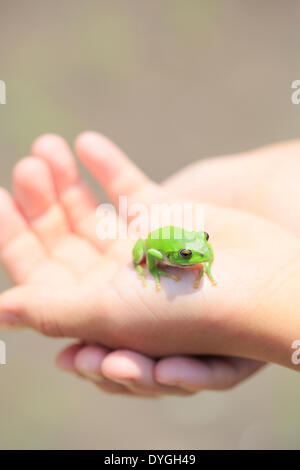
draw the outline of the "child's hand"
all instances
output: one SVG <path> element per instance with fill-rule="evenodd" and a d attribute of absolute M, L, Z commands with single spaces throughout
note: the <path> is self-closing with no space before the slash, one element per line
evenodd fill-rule
<path fill-rule="evenodd" d="M 126 267 L 115 277 L 115 270 L 128 256 L 128 245 L 117 242 L 109 247 L 109 253 L 99 254 L 89 243 L 70 233 L 64 211 L 55 204 L 55 192 L 50 190 L 51 178 L 47 178 L 47 167 L 31 159 L 22 163 L 16 171 L 17 199 L 32 228 L 39 238 L 28 230 L 6 193 L 2 193 L 1 218 L 7 224 L 1 234 L 2 257 L 15 280 L 24 285 L 2 295 L 1 303 L 2 319 L 20 326 L 31 326 L 47 334 L 74 336 L 90 341 L 100 341 L 108 347 L 127 347 L 155 355 L 183 352 L 190 354 L 225 354 L 242 355 L 286 363 L 287 359 L 282 357 L 283 350 L 273 351 L 271 343 L 274 336 L 268 337 L 270 316 L 283 301 L 289 299 L 290 289 L 286 285 L 286 273 L 279 274 L 290 260 L 296 271 L 299 267 L 293 261 L 298 255 L 299 240 L 266 221 L 236 211 L 214 207 L 207 207 L 207 229 L 213 237 L 216 256 L 214 271 L 220 285 L 216 289 L 205 283 L 201 290 L 191 292 L 189 288 L 191 281 L 189 273 L 175 288 L 168 280 L 164 280 L 165 292 L 157 295 L 150 282 L 148 289 L 143 289 L 131 267 Z M 133 167 L 122 168 L 120 162 L 112 161 L 107 175 L 99 154 L 98 137 L 90 134 L 82 137 L 78 144 L 81 155 L 81 159 L 102 179 L 109 181 L 107 189 L 115 194 L 128 194 L 133 202 L 156 198 L 164 200 L 168 198 Z M 72 227 L 81 233 L 91 233 L 87 227 L 96 226 L 92 216 L 95 207 L 89 199 L 78 198 L 77 176 L 69 173 L 68 190 L 58 171 L 56 179 L 59 194 Z M 270 286 L 264 292 L 261 286 L 276 283 L 278 279 L 285 289 L 283 296 L 271 296 Z M 30 185 L 21 183 L 25 171 L 35 176 Z M 38 199 L 39 205 L 32 212 L 32 199 Z M 141 187 L 139 193 L 131 190 L 137 186 Z M 29 251 L 33 257 L 29 260 L 25 253 Z M 82 215 L 90 213 L 89 217 L 83 221 Z M 288 327 L 284 337 L 290 339 Z M 92 239 L 93 243 L 101 244 L 100 240 Z"/>
<path fill-rule="evenodd" d="M 243 154 L 226 157 L 220 157 L 192 164 L 171 177 L 166 181 L 165 186 L 195 201 L 204 201 L 217 203 L 247 210 L 277 221 L 287 228 L 298 234 L 300 233 L 300 215 L 298 175 L 300 168 L 299 154 L 300 148 L 299 140 L 269 146 Z M 141 374 L 141 364 L 145 361 L 145 368 L 149 367 L 150 360 L 134 353 L 119 351 L 107 356 L 103 356 L 103 348 L 95 346 L 77 346 L 68 348 L 59 357 L 70 370 L 85 373 L 85 368 L 97 372 L 94 378 L 103 376 L 101 370 L 102 364 L 112 377 L 125 383 L 130 375 L 129 383 L 137 383 Z M 150 376 L 157 375 L 166 383 L 180 383 L 183 388 L 198 384 L 200 389 L 205 388 L 207 384 L 203 379 L 204 375 L 203 369 L 207 364 L 205 359 L 192 360 L 183 357 L 171 359 L 167 358 L 159 361 Z M 257 369 L 258 363 L 250 360 L 236 358 L 240 367 L 234 369 L 237 373 L 233 384 L 244 378 L 243 372 L 249 373 Z M 210 376 L 220 377 L 222 369 L 228 379 L 228 369 L 231 359 L 226 358 L 226 365 L 221 361 L 215 362 L 218 366 L 218 373 Z M 253 191 L 259 193 L 259 197 L 254 197 Z M 109 153 L 113 153 L 117 151 L 112 147 Z M 215 384 L 209 383 L 210 388 Z M 221 385 L 225 386 L 226 380 Z"/>
<path fill-rule="evenodd" d="M 7 232 L 2 232 L 2 258 L 13 279 L 19 284 L 28 283 L 52 283 L 58 285 L 73 281 L 68 271 L 59 263 L 55 263 L 48 253 L 48 246 L 57 241 L 66 243 L 68 250 L 62 249 L 71 262 L 77 260 L 80 252 L 87 249 L 86 240 L 90 240 L 97 245 L 103 244 L 95 236 L 95 212 L 96 204 L 88 191 L 79 183 L 79 175 L 71 154 L 64 141 L 57 136 L 44 136 L 35 143 L 33 153 L 47 163 L 47 167 L 37 158 L 23 159 L 16 167 L 14 173 L 14 193 L 24 219 L 17 210 L 14 203 L 6 192 L 2 191 L 0 208 Z M 259 362 L 236 358 L 187 358 L 183 356 L 167 357 L 160 360 L 155 360 L 130 351 L 110 351 L 104 347 L 74 345 L 66 349 L 58 358 L 60 366 L 68 370 L 72 370 L 96 382 L 104 390 L 116 393 L 130 393 L 147 395 L 192 393 L 201 389 L 224 389 L 234 385 L 255 371 L 261 365 Z M 107 140 L 99 138 L 100 148 L 105 158 L 103 163 L 110 164 L 110 155 L 123 158 L 118 149 Z M 70 235 L 67 219 L 72 222 L 72 228 L 78 236 Z M 40 232 L 40 241 L 32 231 Z M 79 252 L 73 247 L 74 243 L 79 244 Z M 128 164 L 124 156 L 124 167 L 128 168 Z M 130 249 L 124 252 L 126 256 L 130 254 Z M 91 255 L 86 260 L 93 258 L 94 248 Z M 50 166 L 52 174 L 47 170 Z M 5 315 L 1 316 L 4 323 Z"/>

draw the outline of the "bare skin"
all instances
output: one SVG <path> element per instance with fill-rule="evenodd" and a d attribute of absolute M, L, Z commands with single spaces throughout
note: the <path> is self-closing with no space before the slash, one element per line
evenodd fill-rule
<path fill-rule="evenodd" d="M 300 140 L 277 143 L 240 154 L 218 157 L 193 163 L 167 179 L 164 184 L 168 189 L 174 191 L 180 189 L 180 194 L 184 197 L 243 210 L 266 218 L 275 222 L 299 236 L 300 232 L 300 207 L 299 200 L 300 196 L 299 183 L 300 161 L 299 155 L 300 151 Z"/>
<path fill-rule="evenodd" d="M 300 232 L 300 217 L 297 216 L 299 195 L 297 176 L 299 169 L 299 157 L 300 145 L 299 141 L 292 141 L 273 145 L 242 154 L 205 160 L 191 165 L 171 177 L 166 181 L 165 186 L 176 191 L 180 191 L 183 196 L 199 201 L 213 202 L 242 209 L 259 214 L 278 222 L 296 234 Z M 156 370 L 161 371 L 165 374 L 164 380 L 169 379 L 187 388 L 198 383 L 198 391 L 204 388 L 206 384 L 203 380 L 203 367 L 205 360 L 174 357 L 160 360 L 157 364 Z M 79 353 L 69 348 L 59 356 L 67 359 L 69 370 L 76 371 L 76 357 L 84 357 L 86 367 L 96 372 L 101 370 L 101 362 L 103 355 L 101 348 L 81 346 Z M 256 361 L 236 358 L 235 378 L 232 385 L 245 378 L 244 373 L 249 374 L 257 370 L 260 364 Z M 126 356 L 125 364 L 129 364 L 132 380 L 137 383 L 139 379 L 137 372 L 140 368 L 133 364 L 136 354 L 127 351 L 123 354 Z M 210 376 L 223 376 L 219 373 L 223 370 L 226 377 L 226 369 L 231 368 L 231 358 L 224 358 L 224 363 L 214 360 L 213 364 L 218 366 L 218 373 Z M 122 359 L 123 353 L 116 352 L 113 356 L 114 372 L 124 373 L 122 378 L 128 376 L 129 370 L 119 368 L 118 358 Z M 260 188 L 260 197 L 255 198 L 251 190 L 251 184 L 255 192 Z M 102 165 L 109 161 L 105 156 L 104 150 Z M 278 199 L 280 203 L 281 210 L 278 210 Z M 112 146 L 111 153 L 117 151 Z M 111 375 L 116 378 L 116 373 Z"/>
<path fill-rule="evenodd" d="M 73 201 L 80 224 L 80 232 L 88 233 L 89 220 L 84 225 L 79 214 L 82 207 L 82 214 L 92 214 L 90 198 L 76 197 L 76 187 L 81 191 L 77 181 L 70 178 L 66 186 L 58 171 L 55 178 L 60 200 L 64 208 L 62 212 L 55 198 L 44 197 L 47 167 L 32 159 L 26 159 L 15 172 L 16 198 L 27 221 L 39 237 L 30 233 L 5 192 L 1 194 L 1 216 L 5 215 L 7 228 L 2 235 L 2 257 L 13 278 L 22 285 L 26 278 L 26 285 L 3 295 L 1 301 L 1 310 L 15 314 L 5 318 L 12 323 L 34 327 L 47 334 L 74 336 L 90 341 L 103 342 L 108 347 L 119 347 L 134 348 L 152 355 L 185 353 L 192 354 L 236 354 L 284 363 L 281 354 L 274 354 L 271 344 L 262 351 L 262 345 L 256 338 L 255 349 L 251 336 L 261 317 L 261 311 L 258 307 L 262 301 L 261 280 L 285 284 L 286 267 L 287 261 L 292 260 L 290 264 L 296 272 L 299 240 L 291 234 L 268 222 L 239 212 L 216 207 L 207 207 L 207 220 L 219 251 L 219 264 L 216 268 L 225 284 L 213 299 L 206 284 L 199 294 L 201 309 L 196 318 L 191 306 L 196 300 L 190 293 L 178 297 L 169 282 L 165 281 L 166 290 L 172 297 L 172 320 L 168 314 L 170 301 L 166 295 L 158 301 L 163 308 L 159 310 L 149 292 L 139 291 L 132 276 L 132 270 L 127 266 L 115 277 L 116 262 L 111 262 L 111 253 L 117 253 L 117 261 L 124 250 L 119 246 L 111 247 L 108 261 L 104 249 L 98 262 L 94 246 L 85 242 L 79 250 L 78 239 L 74 237 L 76 218 L 69 214 Z M 168 197 L 129 163 L 124 182 L 122 175 L 126 172 L 111 171 L 110 180 L 113 184 L 106 188 L 110 194 L 128 194 L 134 200 L 141 200 L 157 189 L 158 199 Z M 101 178 L 106 177 L 95 149 L 88 155 L 78 148 L 79 157 Z M 157 317 L 163 329 L 168 328 L 171 345 L 166 345 L 155 328 Z M 32 184 L 32 173 L 44 171 L 43 188 Z M 80 137 L 85 139 L 85 150 L 89 139 L 89 150 L 100 141 L 90 134 Z M 199 333 L 194 339 L 190 327 L 199 325 L 199 314 L 203 313 Z M 250 325 L 239 317 L 238 312 L 249 310 Z M 233 285 L 239 283 L 240 292 L 233 297 L 228 281 Z M 284 246 L 284 256 L 273 259 L 278 246 Z M 57 288 L 57 295 L 55 299 L 51 295 L 53 288 L 48 281 L 52 278 Z M 204 376 L 214 372 L 204 362 L 202 367 Z M 33 193 L 40 206 L 33 211 L 31 202 Z M 23 255 L 30 247 L 32 256 L 30 261 Z M 249 282 L 255 299 L 247 297 Z M 31 186 L 23 177 L 26 170 L 30 176 Z M 176 333 L 179 327 L 183 335 L 179 343 Z M 135 183 L 143 190 L 130 192 Z M 94 276 L 86 275 L 92 268 L 94 262 Z M 13 215 L 13 224 L 7 224 L 7 219 Z M 73 233 L 66 229 L 71 220 Z M 118 289 L 120 285 L 127 289 L 126 294 Z M 234 260 L 238 250 L 239 266 Z M 145 321 L 143 326 L 139 321 L 141 315 Z M 263 340 L 271 343 L 266 333 Z M 232 385 L 232 375 L 226 386 Z M 77 256 L 84 249 L 82 259 Z M 112 298 L 116 308 L 111 309 Z M 113 276 L 113 280 L 106 281 L 108 276 Z M 41 239 L 46 249 L 41 249 Z M 239 238 L 235 238 L 237 226 Z M 133 284 L 135 293 L 129 290 Z M 105 372 L 105 356 L 102 367 Z M 105 273 L 101 271 L 106 262 Z M 30 262 L 35 262 L 32 271 Z M 231 340 L 236 333 L 236 342 Z M 77 200 L 85 201 L 83 206 Z M 76 251 L 76 265 L 73 256 Z M 241 267 L 248 266 L 247 272 Z M 92 215 L 90 219 L 94 231 Z M 13 272 L 18 264 L 18 272 Z M 94 250 L 91 258 L 88 253 Z M 264 309 L 271 307 L 266 303 Z M 68 214 L 66 224 L 64 216 Z"/>
<path fill-rule="evenodd" d="M 181 192 L 183 196 L 197 200 L 217 203 L 242 209 L 264 216 L 279 223 L 296 234 L 300 233 L 299 203 L 298 205 L 299 195 L 297 175 L 299 171 L 299 157 L 300 145 L 299 141 L 290 141 L 292 142 L 281 143 L 241 154 L 225 157 L 220 157 L 194 163 L 168 179 L 165 184 L 168 188 Z M 183 386 L 188 387 L 191 382 L 200 384 L 198 390 L 205 388 L 203 381 L 203 361 L 193 359 L 191 364 L 188 358 L 181 357 L 178 361 L 177 358 L 161 360 L 157 370 L 166 371 L 166 376 L 178 381 Z M 81 346 L 80 354 L 84 355 L 86 364 L 95 371 L 100 370 L 101 356 L 101 350 L 95 346 L 91 347 Z M 253 372 L 257 370 L 258 362 L 244 359 L 236 359 L 239 365 L 236 375 L 236 381 L 232 385 L 239 382 L 239 372 L 246 366 L 250 375 L 253 366 Z M 71 348 L 62 353 L 62 357 L 68 358 L 70 370 L 75 370 L 74 365 L 78 353 L 71 353 Z M 131 367 L 131 374 L 134 381 L 139 381 L 136 375 L 137 367 Z M 134 359 L 134 353 L 127 353 L 126 363 Z M 115 369 L 119 371 L 117 357 L 116 353 Z M 222 370 L 223 363 L 219 363 L 218 369 Z M 254 197 L 258 191 L 260 197 Z M 128 371 L 124 370 L 124 375 L 128 375 Z M 241 372 L 240 379 L 244 378 Z"/>

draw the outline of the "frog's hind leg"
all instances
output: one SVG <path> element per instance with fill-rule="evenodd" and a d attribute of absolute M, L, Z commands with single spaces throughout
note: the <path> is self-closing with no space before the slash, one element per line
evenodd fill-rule
<path fill-rule="evenodd" d="M 141 264 L 139 263 L 142 263 L 145 257 L 144 246 L 144 241 L 143 239 L 139 239 L 136 243 L 134 247 L 132 252 L 133 258 L 133 264 L 136 270 L 139 277 L 142 281 L 144 288 L 146 285 L 146 274 L 145 270 Z"/>
<path fill-rule="evenodd" d="M 206 274 L 210 281 L 212 285 L 212 286 L 216 286 L 217 284 L 217 283 L 213 277 L 211 273 L 211 263 L 207 263 L 209 264 L 205 265 L 203 270 L 207 273 Z"/>
<path fill-rule="evenodd" d="M 147 255 L 147 264 L 149 271 L 153 276 L 155 280 L 156 284 L 156 290 L 159 291 L 161 290 L 160 277 L 160 275 L 167 277 L 169 277 L 177 281 L 180 279 L 178 276 L 175 276 L 166 272 L 161 269 L 158 268 L 157 263 L 158 261 L 162 261 L 163 259 L 163 255 L 158 251 L 153 249 L 149 249 Z"/>
<path fill-rule="evenodd" d="M 146 272 L 142 265 L 136 265 L 135 267 L 139 277 L 142 281 L 143 286 L 145 287 L 147 286 L 146 277 Z"/>
<path fill-rule="evenodd" d="M 204 272 L 205 272 L 210 281 L 213 286 L 217 285 L 217 283 L 214 279 L 211 273 L 211 265 L 209 264 L 205 265 L 201 265 L 201 267 L 196 269 L 198 270 L 198 272 L 197 276 L 193 284 L 194 289 L 198 289 L 200 282 L 200 281 L 203 276 Z"/>

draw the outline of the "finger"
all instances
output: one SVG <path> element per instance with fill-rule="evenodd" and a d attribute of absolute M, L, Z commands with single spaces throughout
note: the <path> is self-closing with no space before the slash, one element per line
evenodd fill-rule
<path fill-rule="evenodd" d="M 70 221 L 71 225 L 76 227 L 80 226 L 87 216 L 94 214 L 98 204 L 96 198 L 90 190 L 86 187 L 82 181 L 73 156 L 69 147 L 64 139 L 57 135 L 51 134 L 41 135 L 33 144 L 32 149 L 32 155 L 40 158 L 49 165 L 52 173 L 55 186 L 59 197 L 65 209 Z"/>
<path fill-rule="evenodd" d="M 23 213 L 31 227 L 46 247 L 51 253 L 53 257 L 67 264 L 76 274 L 81 275 L 96 266 L 99 261 L 100 256 L 87 241 L 78 238 L 70 232 L 70 228 L 63 209 L 57 200 L 56 194 L 51 174 L 47 165 L 42 161 L 33 157 L 28 157 L 21 160 L 15 167 L 13 176 L 14 190 L 16 200 Z"/>
<path fill-rule="evenodd" d="M 76 373 L 76 369 L 74 361 L 75 358 L 78 351 L 79 352 L 82 348 L 82 343 L 76 343 L 66 347 L 57 355 L 56 359 L 56 363 L 57 367 L 64 371 Z"/>
<path fill-rule="evenodd" d="M 146 191 L 151 194 L 156 185 L 148 179 L 140 169 L 112 142 L 107 138 L 96 132 L 86 132 L 79 135 L 75 143 L 75 149 L 79 158 L 100 183 L 116 206 L 118 206 L 119 200 L 119 196 L 125 196 L 129 197 L 141 191 Z"/>
<path fill-rule="evenodd" d="M 34 234 L 29 229 L 25 221 L 8 192 L 0 188 L 0 253 L 1 259 L 12 280 L 17 283 L 21 283 L 25 281 L 36 267 L 41 264 L 46 260 L 46 253 L 42 245 Z"/>
<path fill-rule="evenodd" d="M 103 360 L 101 368 L 103 375 L 112 381 L 124 385 L 135 394 L 139 394 L 147 396 L 158 396 L 164 394 L 172 394 L 181 395 L 185 394 L 183 390 L 179 388 L 170 386 L 166 387 L 157 383 L 154 378 L 154 373 L 155 361 L 152 359 L 136 352 L 125 350 L 118 350 L 110 353 Z"/>
<path fill-rule="evenodd" d="M 73 156 L 66 142 L 60 136 L 52 135 L 43 135 L 34 142 L 32 149 L 33 155 L 40 158 L 49 165 L 58 197 L 64 209 L 72 230 L 76 233 L 85 238 L 95 245 L 99 250 L 104 251 L 110 250 L 113 255 L 119 256 L 120 252 L 114 253 L 113 248 L 113 240 L 102 239 L 97 236 L 97 230 L 98 220 L 96 211 L 98 204 L 96 197 L 89 190 L 84 183 L 81 178 Z M 101 220 L 104 222 L 104 216 Z"/>
<path fill-rule="evenodd" d="M 63 370 L 76 373 L 78 375 L 91 381 L 104 391 L 107 392 L 116 394 L 128 394 L 128 390 L 121 385 L 111 382 L 103 377 L 101 370 L 101 364 L 103 360 L 108 353 L 108 350 L 99 346 L 92 346 L 94 345 L 85 346 L 81 344 L 77 344 L 66 347 L 57 357 L 56 360 L 57 366 Z"/>
<path fill-rule="evenodd" d="M 121 383 L 136 392 L 157 392 L 166 394 L 187 391 L 198 392 L 204 389 L 224 389 L 232 387 L 249 376 L 253 374 L 265 364 L 258 361 L 238 358 L 192 358 L 185 356 L 163 358 L 157 362 L 145 357 L 140 354 L 129 351 L 117 351 L 101 356 L 101 350 L 100 346 L 86 347 L 89 355 L 86 362 L 79 368 L 87 370 L 86 377 L 96 381 L 99 374 L 103 379 L 103 373 L 113 381 Z M 63 369 L 75 372 L 74 358 L 82 346 L 74 344 L 65 349 L 59 357 Z M 101 357 L 101 363 L 97 360 L 97 356 Z M 92 375 L 96 371 L 96 378 Z M 89 369 L 92 373 L 89 378 Z M 206 367 L 210 368 L 209 372 Z"/>
<path fill-rule="evenodd" d="M 4 325 L 6 313 L 15 319 L 15 324 L 24 328 L 31 328 L 48 336 L 78 338 L 89 343 L 99 342 L 108 348 L 113 349 L 124 346 L 132 341 L 142 344 L 141 339 L 144 335 L 155 328 L 152 322 L 152 314 L 149 318 L 149 308 L 141 302 L 135 300 L 135 293 L 138 288 L 143 289 L 136 280 L 137 289 L 124 286 L 126 294 L 120 293 L 120 285 L 116 286 L 114 282 L 106 282 L 102 284 L 98 281 L 95 285 L 79 283 L 52 287 L 47 285 L 26 285 L 10 289 L 0 295 L 0 323 Z M 146 335 L 144 343 L 146 348 L 151 349 L 150 343 Z M 135 274 L 131 269 L 132 279 L 136 279 Z M 138 319 L 144 317 L 145 321 L 141 323 Z M 149 328 L 144 324 L 148 321 Z M 150 294 L 152 301 L 154 296 Z M 132 338 L 135 333 L 136 339 Z"/>
<path fill-rule="evenodd" d="M 0 295 L 0 323 L 4 324 L 4 314 L 8 314 L 15 319 L 15 323 L 21 327 L 34 329 L 48 336 L 80 338 L 89 342 L 99 341 L 110 346 L 109 341 L 116 335 L 119 322 L 119 316 L 115 320 L 112 314 L 113 307 L 127 308 L 116 299 L 116 293 L 109 283 L 105 284 L 100 288 L 88 285 L 84 286 L 78 283 L 67 284 L 63 282 L 62 285 L 53 286 L 43 285 L 24 285 L 7 290 Z"/>
<path fill-rule="evenodd" d="M 32 157 L 27 157 L 19 161 L 16 165 L 13 172 L 13 184 L 15 199 L 25 217 L 39 236 L 45 245 L 50 248 L 56 244 L 57 240 L 69 233 L 69 229 L 67 221 L 61 208 L 57 202 L 55 190 L 50 173 L 46 165 L 42 162 Z"/>
<path fill-rule="evenodd" d="M 120 384 L 114 383 L 109 380 L 103 375 L 101 370 L 102 364 L 109 352 L 108 349 L 103 347 L 90 345 L 84 347 L 77 353 L 74 361 L 76 369 L 79 373 L 92 381 L 100 386 L 104 390 L 111 393 L 119 393 L 123 394 L 128 392 L 127 388 Z"/>
<path fill-rule="evenodd" d="M 196 392 L 202 390 L 224 390 L 232 387 L 258 370 L 264 363 L 252 360 L 238 358 L 214 357 L 199 358 L 180 356 L 161 359 L 157 364 L 155 368 L 155 378 L 159 383 L 181 387 L 186 390 Z"/>

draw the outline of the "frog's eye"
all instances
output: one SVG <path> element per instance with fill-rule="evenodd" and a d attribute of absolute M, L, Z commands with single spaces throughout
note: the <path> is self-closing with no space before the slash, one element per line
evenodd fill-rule
<path fill-rule="evenodd" d="M 206 232 L 204 232 L 205 238 L 207 242 L 209 239 L 209 234 Z"/>
<path fill-rule="evenodd" d="M 179 251 L 179 255 L 183 258 L 186 259 L 190 259 L 192 256 L 192 251 L 188 249 L 182 249 Z"/>

